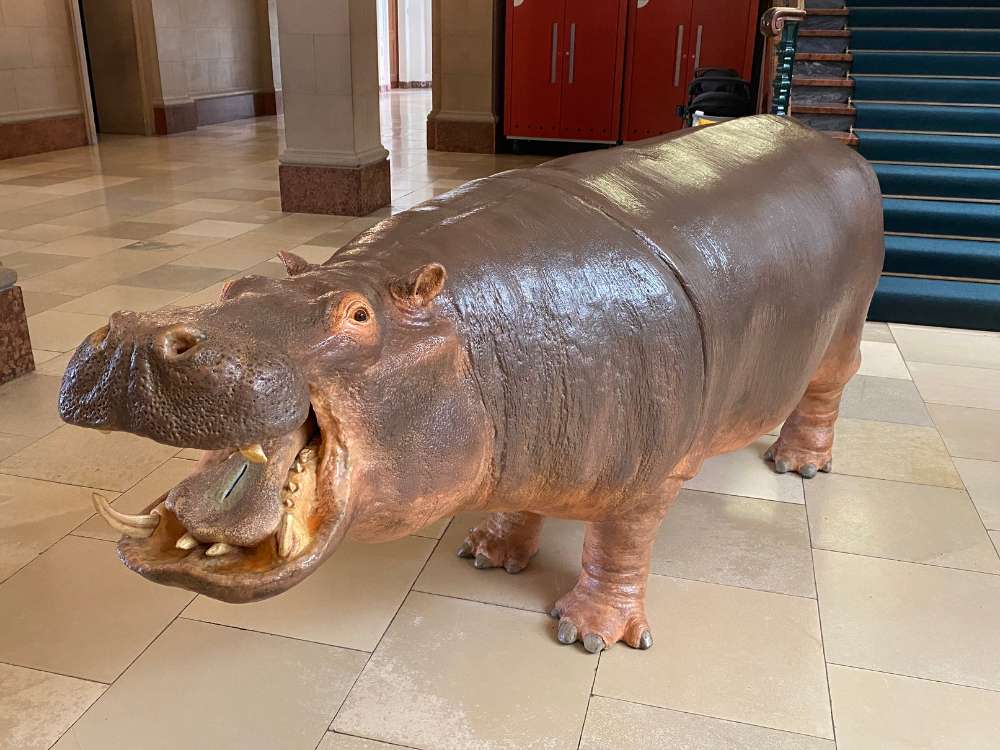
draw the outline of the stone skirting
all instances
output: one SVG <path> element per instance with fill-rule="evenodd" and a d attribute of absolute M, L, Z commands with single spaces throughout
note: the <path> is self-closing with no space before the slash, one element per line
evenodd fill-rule
<path fill-rule="evenodd" d="M 168 135 L 197 129 L 198 122 L 196 105 L 193 101 L 159 106 L 154 106 L 154 128 L 157 135 Z"/>
<path fill-rule="evenodd" d="M 427 89 L 432 87 L 432 81 L 396 81 L 392 83 L 392 88 L 407 89 Z"/>
<path fill-rule="evenodd" d="M 497 127 L 496 122 L 446 119 L 439 116 L 430 115 L 427 122 L 427 148 L 432 150 L 455 152 L 484 153 L 496 153 Z"/>
<path fill-rule="evenodd" d="M 388 158 L 381 161 L 355 168 L 312 165 L 279 164 L 279 176 L 282 210 L 286 212 L 293 212 L 363 216 L 390 204 L 390 168 Z"/>
<path fill-rule="evenodd" d="M 193 130 L 202 125 L 218 124 L 235 120 L 263 116 L 273 116 L 281 112 L 281 91 L 277 92 L 250 92 L 196 99 L 191 101 L 154 107 L 154 116 L 155 130 L 158 135 L 166 135 Z"/>
<path fill-rule="evenodd" d="M 0 159 L 10 158 L 87 145 L 88 141 L 86 125 L 83 114 L 76 114 L 9 122 L 0 122 Z"/>
<path fill-rule="evenodd" d="M 35 369 L 22 294 L 19 286 L 10 286 L 0 290 L 0 385 Z"/>

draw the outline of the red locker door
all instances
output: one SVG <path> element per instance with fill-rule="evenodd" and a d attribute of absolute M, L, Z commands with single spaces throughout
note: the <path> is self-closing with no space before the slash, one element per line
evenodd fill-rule
<path fill-rule="evenodd" d="M 690 64 L 686 77 L 688 81 L 693 79 L 695 70 L 700 67 L 729 68 L 737 70 L 743 78 L 749 80 L 752 73 L 752 62 L 757 0 L 694 0 L 690 28 L 688 45 Z"/>
<path fill-rule="evenodd" d="M 563 78 L 560 137 L 569 140 L 600 141 L 617 142 L 619 136 L 622 77 L 627 0 L 567 0 L 563 38 Z"/>
<path fill-rule="evenodd" d="M 634 15 L 629 36 L 624 111 L 624 141 L 638 140 L 666 133 L 680 128 L 683 122 L 677 114 L 677 107 L 686 103 L 686 89 L 691 58 L 688 43 L 691 28 L 692 0 L 628 0 L 635 5 L 629 11 Z"/>
<path fill-rule="evenodd" d="M 505 134 L 510 137 L 559 138 L 563 58 L 561 47 L 564 28 L 563 18 L 566 0 L 507 0 L 505 111 Z"/>

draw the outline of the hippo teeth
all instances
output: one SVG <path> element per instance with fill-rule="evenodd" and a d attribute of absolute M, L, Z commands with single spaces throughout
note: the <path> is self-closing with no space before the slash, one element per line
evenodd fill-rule
<path fill-rule="evenodd" d="M 176 548 L 183 550 L 190 550 L 198 546 L 199 544 L 198 540 L 192 535 L 190 533 L 186 533 L 175 543 Z"/>
<path fill-rule="evenodd" d="M 219 542 L 212 545 L 206 550 L 205 555 L 209 557 L 215 557 L 227 554 L 236 548 L 224 542 Z"/>
<path fill-rule="evenodd" d="M 240 453 L 249 461 L 253 463 L 263 464 L 267 463 L 268 459 L 260 443 L 255 443 L 250 445 L 240 448 Z"/>
<path fill-rule="evenodd" d="M 301 546 L 303 536 L 297 520 L 291 513 L 284 513 L 277 535 L 277 545 L 278 555 L 282 558 L 287 558 L 297 553 Z"/>

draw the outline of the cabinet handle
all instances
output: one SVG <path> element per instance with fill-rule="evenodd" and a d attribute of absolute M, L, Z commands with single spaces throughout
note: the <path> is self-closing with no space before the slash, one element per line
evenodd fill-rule
<path fill-rule="evenodd" d="M 637 9 L 641 9 L 645 7 L 649 2 L 649 0 L 637 0 Z"/>
<path fill-rule="evenodd" d="M 557 59 L 558 37 L 558 23 L 554 21 L 552 25 L 551 48 L 550 79 L 550 83 L 555 84 L 557 81 Z"/>
<path fill-rule="evenodd" d="M 570 84 L 574 83 L 575 61 L 575 34 L 576 24 L 572 22 L 570 32 L 569 68 L 568 81 Z"/>
<path fill-rule="evenodd" d="M 694 63 L 694 68 L 697 70 L 700 66 L 700 58 L 702 45 L 703 25 L 697 26 L 696 45 Z"/>
<path fill-rule="evenodd" d="M 680 87 L 681 68 L 683 52 L 684 30 L 684 24 L 678 26 L 677 41 L 675 65 L 674 78 L 674 87 Z"/>

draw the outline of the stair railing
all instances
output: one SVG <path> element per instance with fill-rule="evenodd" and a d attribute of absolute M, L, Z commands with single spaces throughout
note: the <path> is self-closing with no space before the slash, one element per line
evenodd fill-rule
<path fill-rule="evenodd" d="M 765 46 L 765 63 L 762 67 L 763 75 L 758 111 L 766 111 L 778 116 L 788 116 L 790 112 L 790 103 L 793 75 L 799 28 L 807 13 L 805 9 L 805 0 L 790 0 L 790 4 L 784 4 L 783 0 L 774 0 L 782 4 L 768 8 L 761 17 L 760 31 L 767 39 Z"/>

